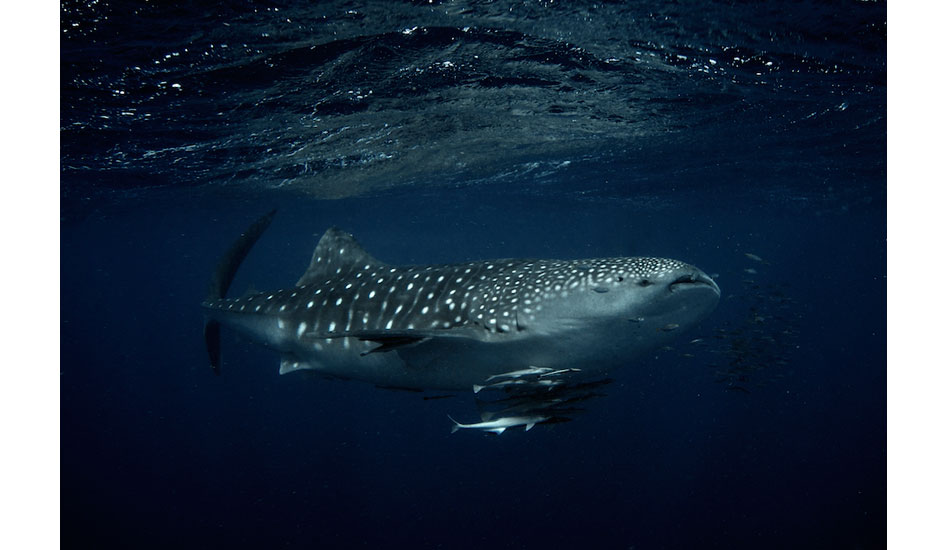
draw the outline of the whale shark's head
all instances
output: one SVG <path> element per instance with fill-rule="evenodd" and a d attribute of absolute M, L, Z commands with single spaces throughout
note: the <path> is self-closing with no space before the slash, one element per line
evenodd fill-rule
<path fill-rule="evenodd" d="M 661 329 L 676 329 L 672 325 L 683 327 L 692 325 L 709 315 L 716 307 L 720 298 L 720 289 L 713 279 L 696 267 L 675 260 L 648 258 L 635 258 L 631 265 L 638 266 L 633 272 L 632 280 L 617 281 L 616 298 L 622 307 L 638 316 L 634 319 L 641 323 L 648 321 L 661 325 Z"/>
<path fill-rule="evenodd" d="M 561 282 L 548 287 L 533 320 L 540 324 L 548 322 L 563 326 L 587 327 L 590 334 L 603 334 L 614 340 L 631 338 L 644 341 L 644 350 L 648 340 L 654 344 L 700 321 L 714 310 L 720 298 L 720 289 L 713 279 L 696 267 L 675 259 L 639 258 L 611 258 L 565 262 L 559 268 Z"/>

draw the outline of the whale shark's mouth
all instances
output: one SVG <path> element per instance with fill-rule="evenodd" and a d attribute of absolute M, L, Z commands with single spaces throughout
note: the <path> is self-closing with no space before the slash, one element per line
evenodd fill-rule
<path fill-rule="evenodd" d="M 679 292 L 690 289 L 711 289 L 719 296 L 720 290 L 715 281 L 703 273 L 697 272 L 679 277 L 668 285 L 671 292 Z"/>

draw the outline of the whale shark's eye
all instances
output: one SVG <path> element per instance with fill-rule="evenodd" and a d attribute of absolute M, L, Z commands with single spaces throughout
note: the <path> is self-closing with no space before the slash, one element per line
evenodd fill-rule
<path fill-rule="evenodd" d="M 642 287 L 646 287 L 651 285 L 655 283 L 653 283 L 647 279 L 643 279 L 638 282 L 638 285 Z"/>
<path fill-rule="evenodd" d="M 622 276 L 618 276 L 617 279 L 618 282 L 622 282 L 624 279 L 624 277 Z"/>

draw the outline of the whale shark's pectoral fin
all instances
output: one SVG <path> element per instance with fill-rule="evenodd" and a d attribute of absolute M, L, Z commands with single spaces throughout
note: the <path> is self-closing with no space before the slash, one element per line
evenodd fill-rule
<path fill-rule="evenodd" d="M 380 345 L 360 355 L 363 356 L 373 353 L 386 352 L 404 346 L 416 344 L 425 341 L 428 337 L 420 336 L 412 336 L 401 335 L 394 336 L 367 338 L 359 338 L 363 341 L 371 341 Z"/>

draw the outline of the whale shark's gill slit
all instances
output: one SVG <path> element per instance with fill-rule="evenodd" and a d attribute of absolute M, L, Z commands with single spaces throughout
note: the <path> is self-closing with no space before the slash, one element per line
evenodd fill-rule
<path fill-rule="evenodd" d="M 212 278 L 207 299 L 209 302 L 224 299 L 241 264 L 260 237 L 268 227 L 276 214 L 275 208 L 257 220 L 243 232 L 222 257 Z M 215 374 L 220 374 L 220 325 L 218 321 L 210 320 L 205 323 L 204 333 L 205 341 L 211 367 Z"/>

